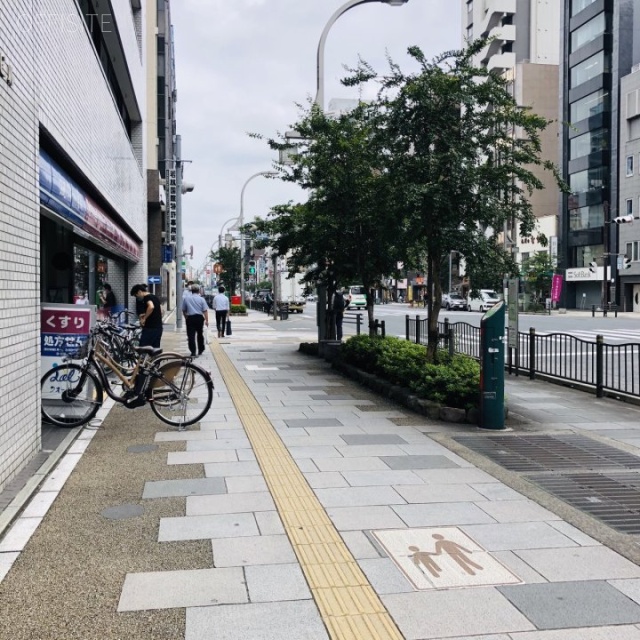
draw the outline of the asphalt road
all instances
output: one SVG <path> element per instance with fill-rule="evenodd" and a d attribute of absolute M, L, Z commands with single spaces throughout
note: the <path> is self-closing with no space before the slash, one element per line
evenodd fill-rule
<path fill-rule="evenodd" d="M 627 313 L 621 314 L 616 318 L 611 314 L 606 317 L 601 315 L 591 316 L 591 312 L 570 311 L 566 314 L 554 313 L 550 315 L 519 314 L 519 332 L 528 332 L 530 327 L 534 327 L 538 333 L 565 333 L 576 336 L 584 340 L 595 340 L 595 335 L 602 334 L 607 342 L 617 343 L 640 342 L 640 314 Z M 391 303 L 383 305 L 375 305 L 374 318 L 385 321 L 387 335 L 405 337 L 405 319 L 408 314 L 413 319 L 418 315 L 422 318 L 426 318 L 426 310 L 422 308 L 411 308 L 406 304 Z M 316 304 L 307 302 L 302 314 L 290 314 L 289 325 L 297 328 L 306 327 L 315 328 Z M 474 326 L 480 326 L 481 312 L 450 311 L 442 310 L 439 317 L 442 322 L 446 317 L 452 322 L 464 322 Z M 355 334 L 355 324 L 351 324 L 355 312 L 347 312 L 344 327 L 345 336 Z M 362 311 L 362 322 L 366 327 L 366 314 Z M 287 323 L 283 323 L 283 331 Z"/>

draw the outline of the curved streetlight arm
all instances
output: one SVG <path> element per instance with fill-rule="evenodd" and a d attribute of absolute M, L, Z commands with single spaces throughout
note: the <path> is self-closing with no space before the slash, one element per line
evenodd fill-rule
<path fill-rule="evenodd" d="M 244 223 L 244 193 L 249 182 L 255 178 L 262 176 L 277 176 L 279 173 L 272 171 L 262 171 L 254 174 L 246 180 L 241 190 L 240 199 L 240 214 L 238 218 L 238 222 L 240 229 L 240 262 L 241 266 L 240 271 L 241 282 L 240 285 L 241 303 L 244 304 L 245 296 L 244 260 L 244 240 L 242 230 Z"/>
<path fill-rule="evenodd" d="M 409 1 L 407 0 L 349 0 L 348 2 L 336 10 L 327 23 L 321 35 L 318 46 L 317 55 L 317 91 L 315 100 L 315 104 L 322 110 L 324 110 L 324 51 L 326 39 L 331 28 L 338 19 L 340 17 L 349 10 L 360 5 L 373 2 L 380 2 L 388 4 L 392 6 L 399 6 Z"/>

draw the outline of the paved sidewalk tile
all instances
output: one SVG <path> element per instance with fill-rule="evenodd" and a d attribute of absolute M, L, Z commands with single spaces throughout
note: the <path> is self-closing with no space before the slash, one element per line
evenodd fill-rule
<path fill-rule="evenodd" d="M 212 630 L 215 630 L 215 640 L 281 640 L 285 639 L 298 640 L 330 640 L 315 605 L 312 601 L 305 600 L 293 602 L 259 603 L 244 605 L 188 608 L 186 615 L 186 627 L 185 640 L 212 640 Z"/>
<path fill-rule="evenodd" d="M 243 571 L 239 568 L 207 569 L 159 572 L 133 573 L 126 576 L 118 607 L 119 612 L 183 607 L 204 606 L 215 604 L 241 603 L 248 601 Z"/>
<path fill-rule="evenodd" d="M 268 535 L 237 538 L 212 539 L 213 558 L 215 567 L 220 567 L 254 565 L 266 565 L 291 563 L 297 561 L 290 542 L 286 535 Z"/>
<path fill-rule="evenodd" d="M 427 640 L 451 637 L 467 637 L 532 630 L 536 627 L 501 594 L 493 588 L 477 588 L 472 590 L 468 589 L 447 590 L 386 595 L 382 599 L 407 640 Z"/>
<path fill-rule="evenodd" d="M 242 513 L 262 511 L 270 511 L 275 509 L 273 499 L 268 491 L 258 492 L 230 494 L 194 496 L 187 498 L 186 511 L 187 516 Z"/>
<path fill-rule="evenodd" d="M 634 623 L 640 623 L 640 607 L 612 586 L 602 581 L 589 582 L 585 581 L 497 587 L 499 591 L 535 624 L 538 629 L 560 629 Z"/>
<path fill-rule="evenodd" d="M 311 593 L 298 563 L 266 565 L 247 566 L 245 572 L 250 602 L 275 602 L 291 600 L 299 601 L 312 598 Z"/>
<path fill-rule="evenodd" d="M 212 538 L 224 538 L 232 536 L 247 536 L 258 535 L 257 525 L 253 514 L 243 513 L 232 514 L 197 516 L 175 517 L 161 518 L 158 537 L 158 542 L 185 540 L 194 540 Z"/>
<path fill-rule="evenodd" d="M 147 499 L 199 495 L 222 494 L 226 493 L 227 489 L 223 478 L 215 477 L 217 478 L 200 478 L 145 482 L 142 498 Z"/>
<path fill-rule="evenodd" d="M 564 549 L 533 549 L 516 551 L 517 555 L 530 565 L 536 571 L 552 582 L 558 582 L 588 580 L 610 580 L 624 578 L 640 578 L 640 568 L 614 551 L 604 546 L 590 547 L 576 547 L 568 551 Z"/>

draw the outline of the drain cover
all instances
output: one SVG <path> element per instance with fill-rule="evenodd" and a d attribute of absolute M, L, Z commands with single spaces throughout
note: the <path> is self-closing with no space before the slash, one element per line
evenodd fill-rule
<path fill-rule="evenodd" d="M 460 436 L 453 439 L 472 450 L 485 456 L 509 470 L 519 472 L 552 471 L 587 469 L 640 469 L 640 458 L 611 446 L 599 442 L 585 436 L 568 434 L 564 435 L 512 435 L 490 436 Z"/>
<path fill-rule="evenodd" d="M 640 475 L 636 473 L 605 474 L 599 473 L 567 473 L 559 475 L 533 475 L 525 477 L 560 499 L 580 510 L 596 518 L 619 532 L 630 534 L 640 534 Z"/>

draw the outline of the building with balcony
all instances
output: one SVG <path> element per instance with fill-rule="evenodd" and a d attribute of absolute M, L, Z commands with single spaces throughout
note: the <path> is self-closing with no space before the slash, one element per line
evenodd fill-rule
<path fill-rule="evenodd" d="M 463 38 L 468 41 L 483 37 L 493 38 L 475 58 L 475 64 L 486 68 L 507 78 L 511 92 L 519 105 L 531 107 L 532 111 L 552 122 L 541 134 L 542 158 L 556 163 L 558 159 L 557 127 L 558 109 L 558 78 L 560 47 L 559 37 L 560 11 L 557 0 L 463 0 Z M 550 246 L 555 246 L 557 206 L 559 193 L 554 177 L 547 171 L 537 167 L 532 170 L 544 185 L 544 189 L 534 192 L 530 198 L 534 215 L 540 220 L 539 231 L 551 240 Z M 531 254 L 533 238 L 519 238 L 517 226 L 512 224 L 502 229 L 505 248 L 516 254 L 516 259 L 521 262 L 521 254 Z M 537 250 L 551 250 L 534 243 Z M 517 136 L 519 132 L 515 131 L 511 134 Z"/>
<path fill-rule="evenodd" d="M 608 281 L 617 276 L 617 226 L 610 221 L 620 215 L 619 190 L 623 180 L 620 170 L 618 131 L 628 126 L 626 116 L 621 120 L 621 79 L 630 73 L 634 61 L 633 40 L 634 23 L 638 29 L 640 0 L 566 0 L 562 18 L 561 122 L 565 123 L 560 137 L 562 170 L 571 192 L 561 198 L 560 252 L 562 265 L 566 267 L 567 283 L 564 304 L 569 308 L 621 301 L 620 288 Z M 608 278 L 604 279 L 605 263 L 608 268 Z M 588 269 L 594 261 L 599 268 Z"/>
<path fill-rule="evenodd" d="M 640 221 L 640 167 L 640 64 L 634 61 L 631 73 L 621 78 L 620 85 L 620 102 L 621 112 L 619 134 L 619 184 L 618 211 L 621 216 L 632 216 L 633 223 L 616 225 L 618 253 L 622 254 L 617 261 L 621 268 L 618 269 L 618 283 L 620 304 L 624 310 L 640 312 Z M 625 269 L 624 260 L 625 256 L 629 261 L 629 266 Z M 640 43 L 634 43 L 637 48 Z"/>
<path fill-rule="evenodd" d="M 0 410 L 0 491 L 41 449 L 40 397 L 42 372 L 49 369 L 86 332 L 93 307 L 100 304 L 99 294 L 105 283 L 111 284 L 118 306 L 128 305 L 130 284 L 146 280 L 147 250 L 146 166 L 143 119 L 145 111 L 144 8 L 139 0 L 102 3 L 91 0 L 53 0 L 35 5 L 29 13 L 21 2 L 4 2 L 0 24 L 0 111 L 3 125 L 0 137 L 0 208 L 2 260 L 0 330 L 0 360 L 2 387 Z"/>

